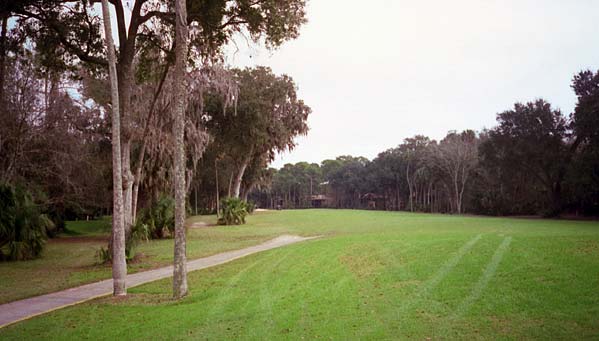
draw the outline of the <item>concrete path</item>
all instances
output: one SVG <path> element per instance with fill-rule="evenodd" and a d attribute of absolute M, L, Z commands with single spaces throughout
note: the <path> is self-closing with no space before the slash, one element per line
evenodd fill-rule
<path fill-rule="evenodd" d="M 45 313 L 96 298 L 112 294 L 112 279 L 110 279 L 53 293 L 12 302 L 0 306 L 0 328 Z M 317 237 L 304 237 L 288 235 L 283 235 L 264 243 L 238 250 L 230 251 L 199 259 L 188 261 L 187 267 L 189 272 L 207 268 L 221 264 L 259 252 L 311 239 Z M 165 267 L 128 275 L 126 281 L 128 288 L 165 278 L 171 277 L 173 273 L 173 266 Z"/>

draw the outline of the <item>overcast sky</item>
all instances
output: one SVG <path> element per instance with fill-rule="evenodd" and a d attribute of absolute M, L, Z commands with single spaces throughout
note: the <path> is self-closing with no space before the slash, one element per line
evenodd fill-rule
<path fill-rule="evenodd" d="M 517 101 L 527 101 L 542 97 L 567 114 L 573 110 L 575 97 L 570 87 L 572 76 L 581 69 L 599 69 L 599 1 L 591 0 L 454 0 L 450 1 L 346 0 L 310 0 L 307 8 L 308 22 L 302 29 L 299 39 L 285 43 L 279 50 L 270 51 L 238 41 L 239 52 L 227 54 L 228 62 L 235 66 L 265 65 L 271 67 L 275 73 L 291 75 L 298 86 L 300 97 L 314 110 L 309 119 L 310 131 L 307 136 L 298 138 L 296 149 L 280 156 L 272 165 L 278 168 L 284 164 L 301 161 L 318 162 L 341 155 L 365 156 L 371 159 L 384 150 L 398 145 L 406 137 L 423 134 L 435 139 L 442 138 L 449 130 L 480 129 L 494 126 L 496 113 L 509 109 Z"/>

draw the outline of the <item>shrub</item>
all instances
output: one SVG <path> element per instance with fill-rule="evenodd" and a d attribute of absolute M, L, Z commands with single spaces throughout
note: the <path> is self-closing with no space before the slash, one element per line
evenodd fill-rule
<path fill-rule="evenodd" d="M 160 239 L 165 237 L 167 233 L 172 235 L 174 231 L 175 220 L 174 217 L 175 201 L 171 196 L 165 195 L 161 195 L 157 201 L 153 203 L 150 207 L 141 211 L 137 221 L 139 223 L 147 225 L 150 237 L 154 239 Z"/>
<path fill-rule="evenodd" d="M 132 260 L 135 256 L 135 250 L 139 243 L 143 241 L 148 241 L 151 234 L 149 227 L 143 223 L 139 222 L 132 226 L 129 235 L 126 239 L 125 246 L 125 254 L 127 261 Z M 99 263 L 109 263 L 112 259 L 112 254 L 111 247 L 112 239 L 107 248 L 101 247 L 96 253 L 96 257 Z"/>
<path fill-rule="evenodd" d="M 255 211 L 256 207 L 256 206 L 255 202 L 251 201 L 247 201 L 246 206 L 247 204 L 247 210 L 249 214 L 251 214 Z"/>
<path fill-rule="evenodd" d="M 231 198 L 226 198 L 221 201 L 220 210 L 220 216 L 218 220 L 218 225 L 238 225 L 245 224 L 245 218 L 248 213 L 247 206 L 246 202 L 238 198 Z"/>
<path fill-rule="evenodd" d="M 100 249 L 96 251 L 96 258 L 98 261 L 98 263 L 103 264 L 108 263 L 112 260 L 112 255 L 110 251 L 110 247 L 104 248 L 105 247 L 100 247 Z"/>
<path fill-rule="evenodd" d="M 34 202 L 30 193 L 20 186 L 14 186 L 6 184 L 0 184 L 0 260 L 24 260 L 39 257 L 45 245 L 47 238 L 47 232 L 55 229 L 53 222 L 45 215 L 41 213 L 38 207 Z"/>
<path fill-rule="evenodd" d="M 126 247 L 125 251 L 127 260 L 132 260 L 135 256 L 135 250 L 139 243 L 143 241 L 148 241 L 151 235 L 151 230 L 148 225 L 138 221 L 138 222 L 131 227 L 130 233 L 126 241 Z"/>

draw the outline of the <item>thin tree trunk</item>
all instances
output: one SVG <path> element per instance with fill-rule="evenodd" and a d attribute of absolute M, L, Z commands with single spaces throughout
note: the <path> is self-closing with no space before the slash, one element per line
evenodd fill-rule
<path fill-rule="evenodd" d="M 0 108 L 4 109 L 4 90 L 5 76 L 6 54 L 6 49 L 7 31 L 8 13 L 2 13 L 2 31 L 0 37 Z"/>
<path fill-rule="evenodd" d="M 413 189 L 412 184 L 410 180 L 409 171 L 409 163 L 408 163 L 406 171 L 406 179 L 408 183 L 409 193 L 410 198 L 409 196 L 410 211 L 413 212 Z"/>
<path fill-rule="evenodd" d="M 131 139 L 126 138 L 124 143 L 122 145 L 122 159 L 123 187 L 124 209 L 124 218 L 125 230 L 127 238 L 129 237 L 131 228 L 133 221 L 132 205 L 133 201 L 133 190 L 134 178 L 131 172 L 131 152 L 130 154 L 131 146 Z"/>
<path fill-rule="evenodd" d="M 113 40 L 109 9 L 107 0 L 102 0 L 102 7 L 105 31 L 105 36 L 108 53 L 109 71 L 111 86 L 112 114 L 112 143 L 113 185 L 113 206 L 112 229 L 112 261 L 113 291 L 114 295 L 126 295 L 126 285 L 125 280 L 127 272 L 127 268 L 125 254 L 125 230 L 124 226 L 122 181 L 120 131 L 120 112 L 118 90 L 118 84 L 116 70 L 116 59 Z"/>
<path fill-rule="evenodd" d="M 219 193 L 219 187 L 218 168 L 217 163 L 218 159 L 216 157 L 215 159 L 215 174 L 216 194 L 216 212 L 217 218 L 219 217 L 219 213 L 220 205 L 219 200 L 220 202 Z"/>
<path fill-rule="evenodd" d="M 399 211 L 400 209 L 400 195 L 399 182 L 399 178 L 398 174 L 395 174 L 396 190 L 396 210 Z"/>
<path fill-rule="evenodd" d="M 187 53 L 188 36 L 187 29 L 187 13 L 185 0 L 175 0 L 175 7 L 176 35 L 176 48 L 175 46 L 176 57 L 174 73 L 174 95 L 175 103 L 174 107 L 175 111 L 174 115 L 175 155 L 174 159 L 175 214 L 175 236 L 174 259 L 173 286 L 173 297 L 180 298 L 188 294 L 187 280 L 186 247 L 186 233 L 184 225 L 185 215 L 185 197 L 186 193 L 185 180 L 185 155 L 184 146 L 185 102 L 185 73 Z"/>
<path fill-rule="evenodd" d="M 133 220 L 132 208 L 133 198 L 133 188 L 134 178 L 131 169 L 131 148 L 132 142 L 131 119 L 131 94 L 134 83 L 134 71 L 133 62 L 135 54 L 135 35 L 127 37 L 126 41 L 120 41 L 120 52 L 118 70 L 119 92 L 121 115 L 121 133 L 122 144 L 121 148 L 122 162 L 122 171 L 124 210 L 124 220 L 126 236 L 129 236 L 131 227 Z M 136 20 L 132 16 L 130 26 Z"/>
<path fill-rule="evenodd" d="M 458 178 L 457 171 L 454 177 L 454 185 L 455 209 L 455 213 L 460 214 L 461 212 L 461 205 L 459 193 L 458 183 L 457 176 Z"/>
<path fill-rule="evenodd" d="M 234 174 L 234 170 L 232 170 L 230 175 L 229 182 L 228 190 L 227 195 L 227 197 L 231 197 L 232 189 L 233 180 Z"/>

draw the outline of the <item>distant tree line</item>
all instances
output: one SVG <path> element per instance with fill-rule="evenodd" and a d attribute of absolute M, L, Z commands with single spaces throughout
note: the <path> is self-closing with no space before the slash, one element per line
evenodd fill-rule
<path fill-rule="evenodd" d="M 382 152 L 371 161 L 363 157 L 341 156 L 333 160 L 324 160 L 319 164 L 302 162 L 284 165 L 280 170 L 270 169 L 264 172 L 264 179 L 249 197 L 263 207 L 282 208 L 330 207 L 337 208 L 367 208 L 383 210 L 402 210 L 423 212 L 466 213 L 493 215 L 535 215 L 556 216 L 565 213 L 579 215 L 599 215 L 599 73 L 584 71 L 574 77 L 572 87 L 578 98 L 574 112 L 568 117 L 542 99 L 526 103 L 517 103 L 510 109 L 498 114 L 496 127 L 478 132 L 468 130 L 460 132 L 450 131 L 440 142 L 421 135 L 405 139 L 400 145 Z"/>

